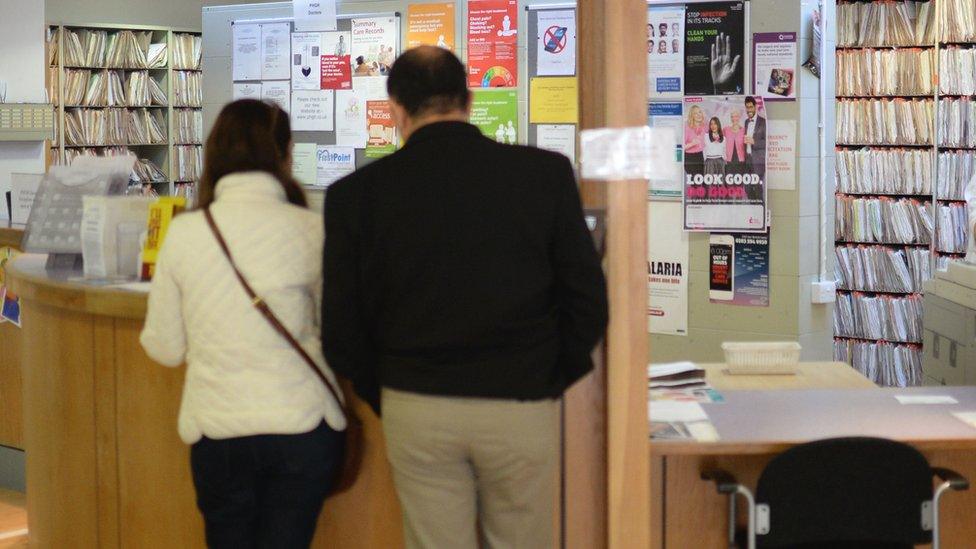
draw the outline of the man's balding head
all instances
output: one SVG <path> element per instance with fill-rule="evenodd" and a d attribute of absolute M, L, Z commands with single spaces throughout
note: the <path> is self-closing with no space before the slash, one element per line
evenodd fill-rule
<path fill-rule="evenodd" d="M 467 77 L 465 68 L 461 61 L 450 51 L 432 46 L 421 46 L 406 51 L 395 62 L 390 70 L 387 82 L 387 89 L 391 99 L 402 108 L 407 116 L 415 119 L 424 117 L 467 113 L 469 106 L 471 95 L 467 87 Z"/>

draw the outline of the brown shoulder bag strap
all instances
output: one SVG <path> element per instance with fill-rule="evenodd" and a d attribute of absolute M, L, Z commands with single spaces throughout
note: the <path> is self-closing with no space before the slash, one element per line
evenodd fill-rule
<path fill-rule="evenodd" d="M 267 304 L 256 293 L 239 270 L 227 245 L 213 218 L 209 208 L 204 208 L 203 213 L 205 218 L 218 243 L 241 285 L 257 310 L 264 316 L 271 325 L 294 349 L 304 360 L 317 377 L 321 380 L 339 405 L 348 421 L 349 415 L 338 390 L 319 368 L 314 360 L 281 322 Z"/>

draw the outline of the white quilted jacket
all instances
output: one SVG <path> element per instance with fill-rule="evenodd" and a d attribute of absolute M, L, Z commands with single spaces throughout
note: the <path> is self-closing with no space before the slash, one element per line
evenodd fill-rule
<path fill-rule="evenodd" d="M 305 362 L 253 307 L 200 212 L 189 212 L 174 218 L 162 248 L 150 292 L 147 316 L 140 340 L 149 357 L 162 364 L 175 367 L 186 361 L 187 369 L 178 426 L 181 439 L 190 445 L 203 437 L 219 439 L 260 434 L 295 434 L 310 431 L 324 418 L 333 429 L 343 430 L 346 424 L 339 406 Z M 320 215 L 289 204 L 278 181 L 263 171 L 230 174 L 219 181 L 211 211 L 243 275 L 332 380 L 336 379 L 322 357 L 318 317 L 321 289 L 321 267 L 324 231 Z"/>

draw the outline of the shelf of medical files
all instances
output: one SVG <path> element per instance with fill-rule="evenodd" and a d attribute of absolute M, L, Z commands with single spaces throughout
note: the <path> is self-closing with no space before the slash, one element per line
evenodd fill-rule
<path fill-rule="evenodd" d="M 173 75 L 182 72 L 203 74 L 202 67 L 178 66 L 175 54 L 175 43 L 177 35 L 201 36 L 202 32 L 191 29 L 159 26 L 99 24 L 52 24 L 47 27 L 52 32 L 62 32 L 62 38 L 64 29 L 115 32 L 121 31 L 152 32 L 150 43 L 166 42 L 166 65 L 161 67 L 130 67 L 95 65 L 64 64 L 64 49 L 59 49 L 57 63 L 47 65 L 49 69 L 58 69 L 59 97 L 64 97 L 65 70 L 70 69 L 106 72 L 115 71 L 126 73 L 148 71 L 161 87 L 166 96 L 167 105 L 112 106 L 108 105 L 60 105 L 56 107 L 58 123 L 63 129 L 65 110 L 74 108 L 97 109 L 121 108 L 126 109 L 151 109 L 164 112 L 167 135 L 167 142 L 153 143 L 73 145 L 65 144 L 63 133 L 58 133 L 59 141 L 49 141 L 51 149 L 57 150 L 57 160 L 63 162 L 68 149 L 88 148 L 101 149 L 113 147 L 125 147 L 157 151 L 147 154 L 136 152 L 139 159 L 148 158 L 166 175 L 166 181 L 154 181 L 147 184 L 158 194 L 174 194 L 178 185 L 195 184 L 199 178 L 199 173 L 195 179 L 180 179 L 174 175 L 174 146 L 190 146 L 203 147 L 201 142 L 178 143 L 173 140 L 175 113 L 178 108 L 202 112 L 202 100 L 197 104 L 177 104 Z M 64 40 L 58 40 L 58 47 L 62 48 Z M 52 44 L 48 36 L 47 45 Z M 107 54 L 108 43 L 104 45 Z"/>

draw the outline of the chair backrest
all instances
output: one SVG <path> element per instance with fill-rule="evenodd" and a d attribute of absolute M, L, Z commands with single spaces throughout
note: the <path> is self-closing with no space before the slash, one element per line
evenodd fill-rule
<path fill-rule="evenodd" d="M 788 547 L 803 544 L 824 544 L 831 547 L 840 547 L 842 543 L 875 543 L 912 545 L 931 542 L 931 532 L 922 527 L 922 505 L 933 498 L 932 474 L 927 459 L 911 446 L 889 440 L 870 438 L 839 438 L 818 441 L 794 447 L 773 459 L 764 470 L 759 480 L 756 495 L 757 505 L 769 505 L 769 533 L 757 536 L 758 547 Z"/>

